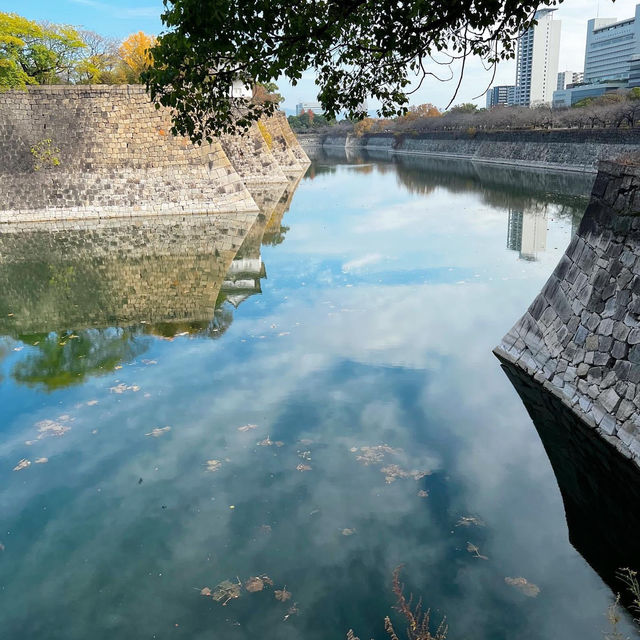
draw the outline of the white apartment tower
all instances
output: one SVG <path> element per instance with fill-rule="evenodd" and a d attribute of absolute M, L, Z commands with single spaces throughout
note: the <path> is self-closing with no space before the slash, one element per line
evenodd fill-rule
<path fill-rule="evenodd" d="M 635 16 L 618 22 L 615 18 L 596 18 L 588 21 L 585 57 L 584 82 L 591 83 L 606 80 L 624 80 L 628 78 L 631 58 L 635 55 L 640 54 L 640 5 L 636 5 Z"/>
<path fill-rule="evenodd" d="M 578 83 L 582 83 L 584 77 L 583 72 L 576 72 L 569 70 L 558 73 L 558 78 L 557 83 L 556 90 L 560 91 L 566 89 L 568 85 L 572 85 Z"/>
<path fill-rule="evenodd" d="M 538 23 L 521 33 L 518 39 L 517 54 L 516 83 L 514 104 L 524 106 L 533 106 L 551 103 L 557 84 L 561 21 L 552 19 L 555 9 L 542 9 L 534 15 Z"/>

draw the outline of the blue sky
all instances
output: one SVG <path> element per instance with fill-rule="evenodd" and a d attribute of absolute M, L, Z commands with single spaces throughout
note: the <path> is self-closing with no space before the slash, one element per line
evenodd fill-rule
<path fill-rule="evenodd" d="M 124 38 L 129 34 L 141 30 L 148 33 L 159 33 L 162 29 L 160 18 L 163 6 L 161 0 L 0 0 L 0 10 L 14 12 L 31 19 L 72 24 L 107 35 Z M 605 17 L 627 18 L 634 15 L 636 0 L 616 0 L 615 4 L 610 0 L 564 0 L 555 16 L 562 21 L 560 61 L 559 70 L 582 70 L 583 66 L 587 19 L 598 16 Z M 484 107 L 484 97 L 473 99 L 485 91 L 491 79 L 491 74 L 484 70 L 480 61 L 472 59 L 467 63 L 467 70 L 456 102 L 474 101 Z M 295 88 L 283 77 L 278 82 L 281 92 L 285 99 L 284 107 L 292 109 L 299 100 L 311 101 L 316 99 L 316 88 L 314 82 L 314 73 L 309 70 Z M 413 96 L 412 104 L 430 102 L 442 108 L 448 103 L 454 89 L 454 82 L 443 83 L 432 80 L 424 83 L 423 87 Z M 501 64 L 496 72 L 495 84 L 514 84 L 515 64 L 511 61 Z"/>

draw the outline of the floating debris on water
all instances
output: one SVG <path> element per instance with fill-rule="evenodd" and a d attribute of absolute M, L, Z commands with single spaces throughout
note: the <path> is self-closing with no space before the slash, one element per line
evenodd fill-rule
<path fill-rule="evenodd" d="M 222 603 L 222 606 L 226 606 L 229 601 L 240 597 L 241 593 L 242 585 L 239 580 L 235 584 L 227 579 L 216 586 L 211 596 L 214 600 Z"/>
<path fill-rule="evenodd" d="M 268 435 L 265 439 L 257 443 L 258 446 L 271 446 L 282 447 L 285 443 L 281 441 L 272 441 Z"/>
<path fill-rule="evenodd" d="M 151 365 L 156 365 L 157 363 L 157 361 L 156 360 L 144 359 L 143 358 L 142 363 L 148 366 Z"/>
<path fill-rule="evenodd" d="M 488 560 L 488 557 L 484 555 L 480 554 L 478 546 L 470 542 L 467 542 L 467 546 L 466 548 L 469 553 L 473 554 L 473 556 L 477 558 L 482 559 Z"/>
<path fill-rule="evenodd" d="M 91 400 L 86 403 L 87 406 L 94 406 L 98 404 L 100 402 L 97 400 Z"/>
<path fill-rule="evenodd" d="M 253 424 L 247 424 L 236 428 L 240 432 L 247 432 L 251 430 L 257 429 L 257 425 Z"/>
<path fill-rule="evenodd" d="M 218 471 L 221 467 L 222 466 L 222 462 L 218 460 L 214 459 L 211 459 L 206 461 L 206 471 L 209 472 L 214 472 Z M 232 508 L 234 507 L 229 507 Z"/>
<path fill-rule="evenodd" d="M 68 415 L 63 415 L 58 418 L 58 421 L 48 420 L 39 421 L 36 425 L 39 434 L 36 439 L 40 440 L 49 437 L 60 437 L 62 436 L 72 428 L 61 423 L 68 422 L 72 420 Z"/>
<path fill-rule="evenodd" d="M 525 595 L 529 597 L 536 597 L 540 592 L 540 588 L 523 577 L 511 578 L 513 577 L 505 577 L 505 583 L 518 589 Z"/>
<path fill-rule="evenodd" d="M 298 456 L 302 459 L 308 461 L 312 460 L 311 459 L 311 451 L 306 450 L 308 451 L 298 451 Z"/>
<path fill-rule="evenodd" d="M 355 534 L 356 533 L 356 529 L 354 528 L 344 528 L 341 532 L 343 536 L 350 536 Z"/>
<path fill-rule="evenodd" d="M 476 516 L 462 516 L 458 521 L 455 526 L 457 527 L 461 526 L 468 527 L 473 525 L 482 527 L 486 525 L 481 519 Z"/>
<path fill-rule="evenodd" d="M 374 464 L 380 464 L 384 461 L 384 457 L 386 454 L 395 455 L 401 453 L 401 450 L 396 450 L 385 444 L 381 445 L 360 447 L 360 453 L 356 458 L 356 460 L 367 466 Z M 357 452 L 357 447 L 351 450 Z"/>
<path fill-rule="evenodd" d="M 412 478 L 415 480 L 419 480 L 431 473 L 428 471 L 408 471 L 394 464 L 381 468 L 381 472 L 385 475 L 385 482 L 389 484 L 400 478 Z"/>
<path fill-rule="evenodd" d="M 13 469 L 13 471 L 18 471 L 26 468 L 30 466 L 31 464 L 30 460 L 26 459 L 21 459 L 18 463 Z"/>
<path fill-rule="evenodd" d="M 309 465 L 303 464 L 299 464 L 296 466 L 296 470 L 301 472 L 308 471 L 312 470 L 312 467 Z"/>
<path fill-rule="evenodd" d="M 284 616 L 283 621 L 287 621 L 292 615 L 295 615 L 299 613 L 297 606 L 297 603 L 294 603 L 288 610 L 286 615 Z"/>
<path fill-rule="evenodd" d="M 110 388 L 110 392 L 118 394 L 122 394 L 128 391 L 138 392 L 141 388 L 137 385 L 127 385 L 123 383 L 119 383 L 119 384 Z"/>
<path fill-rule="evenodd" d="M 264 581 L 259 577 L 251 577 L 245 582 L 244 586 L 247 591 L 251 593 L 255 592 L 262 591 L 264 587 Z"/>
<path fill-rule="evenodd" d="M 165 433 L 171 430 L 171 426 L 166 426 L 162 428 L 155 428 L 150 432 L 146 433 L 145 436 L 158 437 L 162 436 Z"/>
<path fill-rule="evenodd" d="M 275 590 L 274 593 L 276 599 L 280 601 L 284 602 L 290 599 L 292 595 L 291 592 L 286 591 L 286 586 L 281 590 Z"/>
<path fill-rule="evenodd" d="M 419 498 L 427 498 L 429 495 L 429 491 L 427 490 L 419 490 L 417 494 Z"/>
<path fill-rule="evenodd" d="M 35 464 L 44 464 L 48 462 L 48 458 L 46 457 L 40 457 L 34 460 Z"/>

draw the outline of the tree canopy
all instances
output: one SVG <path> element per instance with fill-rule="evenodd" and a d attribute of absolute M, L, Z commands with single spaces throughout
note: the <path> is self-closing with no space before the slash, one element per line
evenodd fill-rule
<path fill-rule="evenodd" d="M 230 97 L 230 88 L 234 80 L 268 83 L 284 74 L 294 85 L 308 68 L 316 71 L 319 99 L 328 117 L 335 118 L 340 111 L 346 111 L 352 119 L 366 117 L 362 106 L 368 97 L 382 103 L 378 114 L 387 117 L 405 113 L 415 76 L 420 84 L 440 64 L 472 55 L 480 56 L 490 65 L 514 55 L 517 34 L 532 23 L 535 11 L 542 4 L 557 4 L 556 0 L 411 0 L 303 0 L 299 2 L 276 0 L 164 0 L 165 8 L 162 18 L 167 28 L 152 51 L 157 66 L 144 75 L 154 100 L 175 110 L 174 132 L 189 135 L 195 142 L 211 138 L 213 134 L 246 128 L 256 118 L 273 112 L 274 103 L 255 101 L 246 106 Z"/>
<path fill-rule="evenodd" d="M 156 40 L 152 37 L 140 32 L 131 35 L 121 43 L 117 40 L 89 31 L 80 30 L 68 25 L 32 21 L 13 13 L 0 12 L 0 89 L 23 89 L 26 85 L 71 83 L 80 84 L 107 84 L 138 83 L 142 72 L 154 63 L 148 51 Z"/>

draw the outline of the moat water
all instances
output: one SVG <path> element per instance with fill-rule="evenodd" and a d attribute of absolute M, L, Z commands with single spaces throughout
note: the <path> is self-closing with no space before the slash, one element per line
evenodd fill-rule
<path fill-rule="evenodd" d="M 579 549 L 572 547 L 559 485 L 530 416 L 491 351 L 540 290 L 578 226 L 592 177 L 480 166 L 443 160 L 352 158 L 339 151 L 319 154 L 303 179 L 282 193 L 265 193 L 258 219 L 229 216 L 97 225 L 0 233 L 0 637 L 10 639 L 202 638 L 338 640 L 351 628 L 359 638 L 385 639 L 384 618 L 389 614 L 400 637 L 405 633 L 390 582 L 399 565 L 406 592 L 430 607 L 434 625 L 446 615 L 450 638 L 482 640 L 555 638 L 597 640 L 610 629 L 605 615 L 615 596 Z M 629 615 L 622 613 L 621 631 L 632 634 Z"/>

